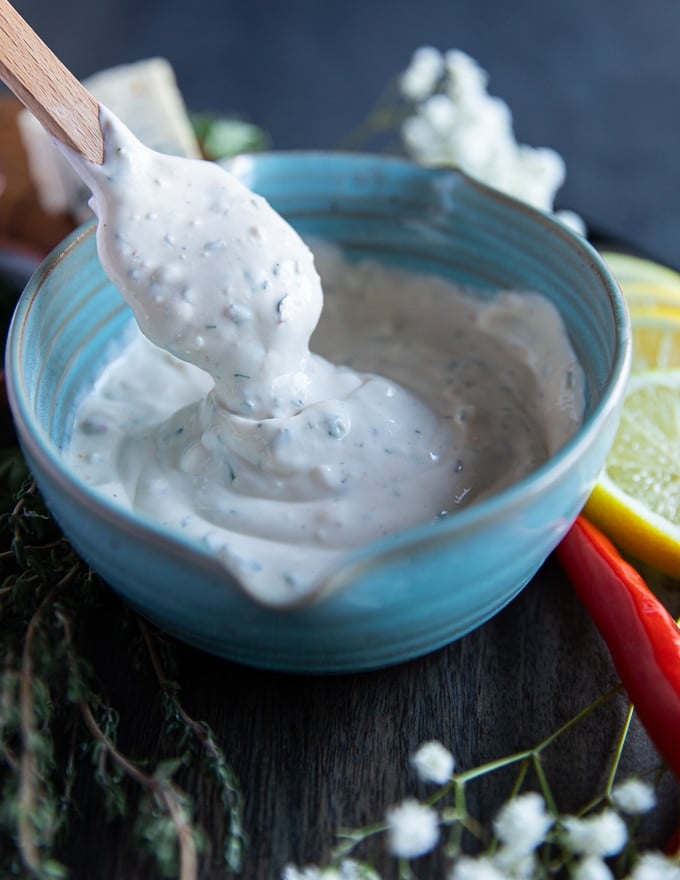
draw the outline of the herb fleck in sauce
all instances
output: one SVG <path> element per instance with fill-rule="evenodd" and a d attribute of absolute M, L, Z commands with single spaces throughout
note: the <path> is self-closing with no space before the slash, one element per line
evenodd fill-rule
<path fill-rule="evenodd" d="M 144 148 L 103 109 L 107 156 L 101 169 L 70 157 L 93 191 L 93 206 L 98 216 L 98 247 L 105 269 L 135 311 L 128 341 L 79 406 L 68 456 L 83 479 L 104 496 L 186 537 L 223 561 L 253 595 L 275 606 L 295 601 L 353 548 L 411 526 L 448 518 L 457 509 L 522 479 L 568 440 L 581 420 L 582 376 L 557 312 L 547 301 L 531 293 L 502 293 L 484 300 L 435 277 L 411 275 L 369 262 L 352 263 L 328 245 L 315 248 L 326 297 L 310 249 L 271 208 L 216 165 L 162 156 Z"/>

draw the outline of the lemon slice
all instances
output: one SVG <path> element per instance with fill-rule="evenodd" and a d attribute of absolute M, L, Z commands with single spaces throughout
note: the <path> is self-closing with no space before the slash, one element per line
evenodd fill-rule
<path fill-rule="evenodd" d="M 631 376 L 626 393 L 621 423 L 604 469 L 585 508 L 586 516 L 608 534 L 621 549 L 673 577 L 680 577 L 680 369 L 647 371 Z"/>
<path fill-rule="evenodd" d="M 646 259 L 614 252 L 602 251 L 601 255 L 621 287 L 629 306 L 664 305 L 680 307 L 680 274 L 674 270 Z"/>
<path fill-rule="evenodd" d="M 627 303 L 631 308 L 653 306 L 680 308 L 680 292 L 676 292 L 674 288 L 662 285 L 638 282 L 622 282 L 617 278 Z"/>
<path fill-rule="evenodd" d="M 632 306 L 630 310 L 632 330 L 632 371 L 638 372 L 654 369 L 680 368 L 680 308 L 671 308 L 664 306 L 648 306 L 643 308 Z"/>

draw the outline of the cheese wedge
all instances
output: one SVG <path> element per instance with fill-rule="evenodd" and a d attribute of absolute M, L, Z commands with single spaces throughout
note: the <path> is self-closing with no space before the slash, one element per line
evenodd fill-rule
<path fill-rule="evenodd" d="M 200 156 L 200 149 L 171 65 L 165 58 L 153 58 L 101 71 L 82 81 L 97 99 L 121 118 L 142 142 L 159 152 L 194 157 Z M 92 216 L 87 203 L 90 193 L 53 145 L 50 138 L 29 111 L 23 110 L 16 119 L 26 152 L 30 174 L 36 188 L 41 206 L 50 214 L 71 213 L 79 223 Z"/>

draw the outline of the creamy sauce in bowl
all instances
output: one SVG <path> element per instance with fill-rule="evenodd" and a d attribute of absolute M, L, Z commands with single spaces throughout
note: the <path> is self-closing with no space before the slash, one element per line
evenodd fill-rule
<path fill-rule="evenodd" d="M 188 539 L 220 559 L 254 598 L 276 607 L 296 604 L 353 549 L 395 532 L 452 515 L 458 509 L 513 484 L 545 462 L 579 427 L 583 405 L 583 377 L 557 312 L 547 300 L 528 292 L 502 292 L 484 299 L 436 277 L 402 272 L 374 262 L 351 262 L 331 246 L 316 247 L 317 263 L 306 243 L 261 199 L 216 165 L 156 155 L 139 144 L 109 113 L 102 111 L 107 144 L 105 166 L 75 167 L 93 189 L 100 256 L 105 269 L 136 314 L 127 343 L 80 403 L 67 456 L 73 469 L 99 494 Z"/>

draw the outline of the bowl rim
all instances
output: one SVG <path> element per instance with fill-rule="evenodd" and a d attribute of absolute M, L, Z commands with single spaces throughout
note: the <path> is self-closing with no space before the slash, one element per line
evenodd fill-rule
<path fill-rule="evenodd" d="M 351 589 L 351 581 L 361 572 L 409 555 L 414 546 L 427 549 L 451 542 L 452 537 L 475 531 L 483 521 L 507 517 L 558 482 L 563 473 L 571 469 L 597 436 L 601 427 L 622 399 L 629 372 L 632 346 L 629 314 L 622 293 L 607 265 L 594 247 L 559 221 L 519 200 L 491 188 L 456 169 L 425 168 L 402 158 L 372 154 L 299 150 L 241 155 L 224 163 L 228 168 L 244 162 L 292 160 L 302 162 L 311 158 L 331 162 L 340 158 L 358 166 L 394 164 L 415 170 L 425 178 L 453 175 L 465 186 L 478 190 L 483 197 L 522 213 L 536 223 L 562 238 L 571 250 L 596 273 L 608 297 L 612 312 L 615 346 L 602 395 L 573 436 L 543 464 L 511 486 L 438 522 L 418 525 L 354 549 L 301 597 L 280 607 L 264 601 L 250 592 L 226 566 L 195 543 L 153 521 L 116 506 L 112 501 L 98 495 L 76 475 L 67 469 L 63 458 L 35 416 L 23 391 L 19 356 L 22 349 L 22 325 L 47 278 L 72 250 L 96 234 L 96 220 L 91 220 L 76 229 L 49 253 L 31 276 L 18 302 L 8 332 L 5 361 L 8 398 L 22 444 L 43 471 L 49 472 L 62 492 L 100 520 L 138 538 L 142 528 L 148 541 L 166 552 L 188 554 L 207 572 L 234 586 L 244 597 L 268 609 L 293 610 L 314 604 L 342 590 Z"/>

